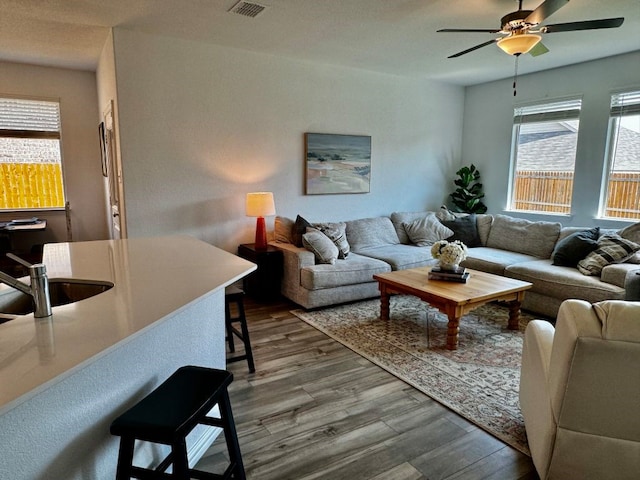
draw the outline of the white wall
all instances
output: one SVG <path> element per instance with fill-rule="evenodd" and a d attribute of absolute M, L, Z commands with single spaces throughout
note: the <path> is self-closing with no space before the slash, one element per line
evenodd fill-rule
<path fill-rule="evenodd" d="M 519 77 L 517 83 L 517 97 L 513 97 L 510 79 L 480 85 L 467 88 L 464 113 L 463 164 L 473 163 L 480 169 L 489 213 L 503 213 L 507 203 L 507 188 L 509 176 L 510 152 L 514 105 L 572 96 L 582 96 L 582 105 L 571 216 L 556 215 L 513 214 L 523 218 L 558 221 L 566 225 L 582 226 L 599 225 L 614 228 L 628 224 L 624 222 L 597 220 L 600 186 L 602 181 L 611 92 L 624 88 L 640 88 L 640 51 L 627 54 Z M 536 61 L 530 57 L 522 57 L 521 62 Z"/>
<path fill-rule="evenodd" d="M 98 112 L 95 74 L 91 72 L 0 62 L 0 94 L 7 94 L 30 97 L 59 99 L 61 109 L 63 164 L 67 198 L 71 206 L 71 217 L 73 240 L 106 239 L 108 234 L 105 214 L 103 206 L 103 189 L 98 134 Z M 45 233 L 31 234 L 23 239 L 24 243 L 38 243 L 67 241 L 67 232 L 64 211 L 58 212 L 37 212 L 38 217 L 47 219 L 48 227 Z M 0 218 L 15 218 L 15 213 L 1 215 Z"/>
<path fill-rule="evenodd" d="M 463 100 L 463 88 L 433 82 L 308 63 L 220 47 L 114 29 L 114 44 L 119 106 L 120 130 L 129 236 L 187 233 L 232 252 L 238 244 L 253 241 L 255 219 L 245 217 L 244 202 L 246 192 L 265 190 L 274 192 L 278 214 L 294 218 L 299 213 L 312 221 L 347 219 L 438 207 L 453 188 L 453 173 L 459 167 Z M 304 196 L 303 134 L 307 132 L 371 135 L 372 139 L 372 178 L 370 194 Z"/>

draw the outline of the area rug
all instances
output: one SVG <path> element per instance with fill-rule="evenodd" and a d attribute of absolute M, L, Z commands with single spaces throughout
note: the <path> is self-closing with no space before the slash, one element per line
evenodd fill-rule
<path fill-rule="evenodd" d="M 519 331 L 507 329 L 508 307 L 497 304 L 485 305 L 464 316 L 460 323 L 459 345 L 457 350 L 451 352 L 445 348 L 447 324 L 447 316 L 413 296 L 392 296 L 391 301 L 391 320 L 387 322 L 379 319 L 379 299 L 311 311 L 293 310 L 294 315 L 401 379 L 523 453 L 530 455 L 518 399 L 521 356 L 524 328 L 533 317 L 525 313 L 521 314 Z"/>

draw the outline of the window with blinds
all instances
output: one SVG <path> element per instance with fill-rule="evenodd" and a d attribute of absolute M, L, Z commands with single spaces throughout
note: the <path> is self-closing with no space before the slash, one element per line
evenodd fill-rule
<path fill-rule="evenodd" d="M 581 99 L 575 98 L 559 101 L 518 107 L 514 108 L 514 121 L 512 138 L 510 190 L 508 210 L 567 214 L 571 213 L 571 201 L 581 106 Z"/>
<path fill-rule="evenodd" d="M 0 98 L 0 210 L 24 210 L 64 208 L 65 202 L 62 168 L 60 114 L 59 102 L 14 98 Z"/>
<path fill-rule="evenodd" d="M 607 151 L 605 163 L 606 167 L 601 195 L 601 201 L 600 216 L 607 218 L 640 219 L 640 90 L 613 94 L 611 100 Z"/>

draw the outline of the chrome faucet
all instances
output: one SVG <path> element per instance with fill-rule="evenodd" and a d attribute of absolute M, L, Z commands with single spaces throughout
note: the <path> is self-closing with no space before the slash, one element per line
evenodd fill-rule
<path fill-rule="evenodd" d="M 30 279 L 30 286 L 0 270 L 0 281 L 5 283 L 18 290 L 32 297 L 35 305 L 34 317 L 39 318 L 47 317 L 52 315 L 48 279 L 45 265 L 41 263 L 36 264 L 32 264 L 11 253 L 7 253 L 6 256 L 28 268 Z"/>

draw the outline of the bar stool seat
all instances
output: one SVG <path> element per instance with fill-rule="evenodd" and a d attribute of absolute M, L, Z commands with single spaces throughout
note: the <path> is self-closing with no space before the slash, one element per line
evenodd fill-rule
<path fill-rule="evenodd" d="M 194 366 L 186 366 L 180 368 L 151 393 L 112 422 L 110 429 L 111 435 L 121 436 L 116 479 L 121 480 L 133 478 L 144 479 L 177 479 L 186 480 L 191 478 L 208 479 L 246 479 L 227 389 L 234 376 L 228 371 Z M 223 428 L 230 460 L 230 464 L 222 475 L 202 471 L 189 468 L 187 456 L 186 437 L 199 423 Z M 171 445 L 171 452 L 154 470 L 133 466 L 133 458 L 135 440 Z M 220 418 L 208 417 L 208 413 L 217 404 L 219 408 Z M 173 474 L 165 473 L 169 465 L 173 465 Z"/>
<path fill-rule="evenodd" d="M 243 343 L 245 354 L 241 355 L 233 355 L 227 356 L 227 363 L 231 363 L 239 361 L 246 360 L 251 374 L 255 372 L 255 367 L 247 324 L 244 306 L 244 291 L 234 286 L 230 286 L 225 289 L 225 311 L 226 333 L 226 339 L 228 343 L 230 353 L 235 353 L 235 348 L 234 335 Z M 236 307 L 236 316 L 232 318 L 231 307 L 234 303 Z M 233 324 L 240 323 L 240 331 Z"/>

